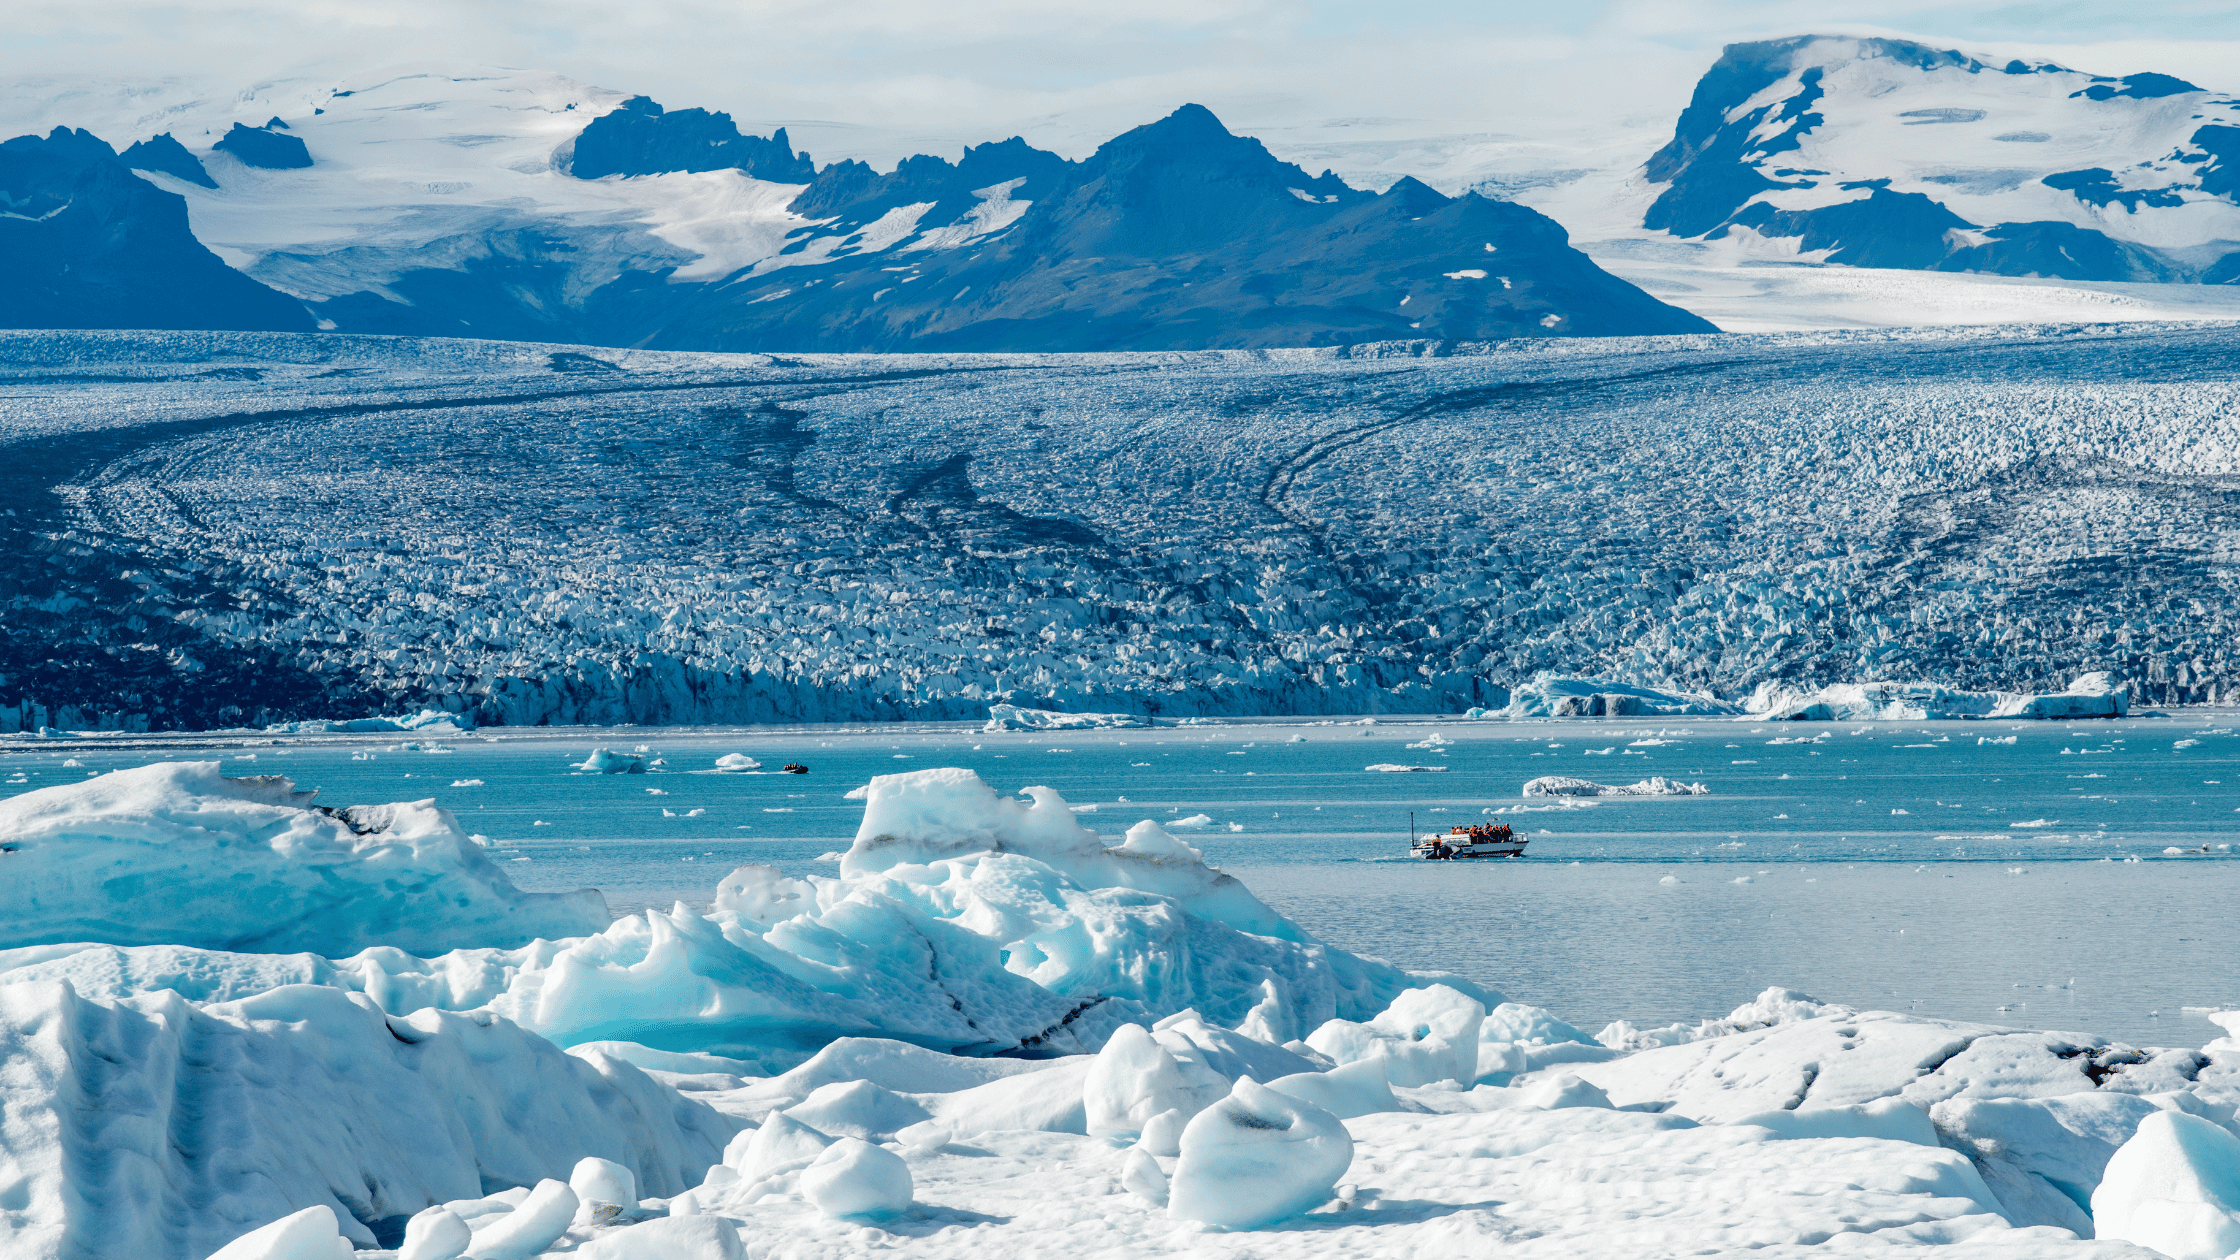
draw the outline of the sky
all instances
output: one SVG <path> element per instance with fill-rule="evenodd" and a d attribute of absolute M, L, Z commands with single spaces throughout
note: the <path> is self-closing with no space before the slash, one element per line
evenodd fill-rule
<path fill-rule="evenodd" d="M 1902 35 L 1975 51 L 2048 58 L 2098 73 L 2162 70 L 2213 87 L 2239 90 L 2240 3 L 2199 0 L 2064 0 L 2000 5 L 1877 0 L 1819 4 L 1754 0 L 1421 0 L 1376 4 L 1322 0 L 745 0 L 539 0 L 535 4 L 461 0 L 12 0 L 0 44 L 18 73 L 205 80 L 226 90 L 300 73 L 352 75 L 402 65 L 541 67 L 678 106 L 724 109 L 749 126 L 787 123 L 821 161 L 856 155 L 878 161 L 1016 134 L 1073 156 L 1187 101 L 1208 105 L 1236 130 L 1287 138 L 1292 149 L 1343 136 L 1498 135 L 1574 148 L 1637 147 L 1670 125 L 1698 77 L 1727 41 L 1814 32 Z"/>

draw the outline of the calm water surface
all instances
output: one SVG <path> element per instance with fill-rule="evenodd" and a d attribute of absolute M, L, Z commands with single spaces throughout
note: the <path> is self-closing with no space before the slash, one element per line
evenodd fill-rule
<path fill-rule="evenodd" d="M 1639 1024 L 1718 1015 L 1771 984 L 1799 988 L 1828 1000 L 2021 1026 L 2080 1029 L 2136 1042 L 2197 1045 L 2220 1032 L 2187 1008 L 2240 1005 L 2240 963 L 2227 948 L 2240 873 L 2228 847 L 2240 837 L 2240 723 L 2228 712 L 2108 723 L 1761 724 L 1709 722 L 1254 724 L 1094 733 L 986 734 L 952 727 L 498 731 L 446 736 L 130 738 L 0 742 L 0 793 L 15 793 L 155 760 L 220 758 L 228 774 L 283 773 L 334 805 L 432 797 L 457 813 L 525 889 L 600 887 L 618 910 L 707 900 L 721 875 L 742 862 L 769 862 L 797 875 L 828 874 L 861 815 L 844 794 L 877 773 L 967 765 L 1000 790 L 1051 785 L 1113 842 L 1137 819 L 1209 821 L 1176 831 L 1331 944 L 1417 967 L 1453 970 L 1592 1028 L 1621 1016 Z M 1532 837 L 1530 858 L 1514 862 L 1422 865 L 1404 858 L 1410 815 L 1422 830 L 1499 817 Z M 1551 773 L 1626 784 L 1655 774 L 1706 785 L 1711 795 L 1552 806 L 1518 796 L 1525 780 Z M 647 751 L 668 763 L 659 774 L 595 776 L 572 769 L 595 746 Z M 809 776 L 699 774 L 728 752 L 810 765 Z M 1446 767 L 1438 773 L 1368 773 L 1380 763 Z"/>

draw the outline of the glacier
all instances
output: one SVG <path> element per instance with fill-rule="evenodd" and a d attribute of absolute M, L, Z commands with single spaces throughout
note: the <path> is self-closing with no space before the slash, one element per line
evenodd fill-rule
<path fill-rule="evenodd" d="M 181 730 L 438 711 L 478 726 L 987 718 L 991 707 L 1168 716 L 1538 709 L 1543 677 L 1602 680 L 1567 700 L 1741 708 L 1766 683 L 1799 693 L 1888 680 L 1976 693 L 2057 694 L 2081 673 L 2110 672 L 2132 706 L 2217 702 L 2233 687 L 2230 479 L 2239 464 L 2228 327 L 2079 324 L 1991 329 L 1471 344 L 1413 341 L 1312 351 L 1120 356 L 708 356 L 467 341 L 203 334 L 0 334 L 15 403 L 0 425 L 0 540 L 0 730 Z"/>

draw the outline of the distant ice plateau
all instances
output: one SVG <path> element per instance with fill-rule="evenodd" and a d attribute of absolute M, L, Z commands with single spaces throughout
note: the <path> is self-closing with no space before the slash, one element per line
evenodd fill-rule
<path fill-rule="evenodd" d="M 1968 691 L 2063 692 L 2078 675 L 2104 670 L 2141 703 L 2221 702 L 2232 689 L 2240 438 L 2229 327 L 2079 324 L 1962 331 L 1376 344 L 1313 351 L 1051 356 L 721 356 L 502 343 L 299 335 L 23 333 L 0 338 L 8 405 L 0 424 L 0 728 L 189 729 L 441 710 L 486 725 L 988 718 L 990 707 L 1179 716 L 1499 709 L 1544 673 L 1725 697 L 1888 680 Z"/>

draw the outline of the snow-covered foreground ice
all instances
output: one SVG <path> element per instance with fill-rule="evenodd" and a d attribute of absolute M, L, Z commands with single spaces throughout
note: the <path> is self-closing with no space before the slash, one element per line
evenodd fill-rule
<path fill-rule="evenodd" d="M 513 950 L 465 949 L 424 964 L 387 945 L 341 960 L 104 942 L 20 948 L 0 957 L 2 1249 L 39 1260 L 96 1255 L 285 1260 L 377 1244 L 413 1257 L 848 1255 L 897 1249 L 932 1256 L 1477 1254 L 1655 1256 L 1946 1244 L 1963 1256 L 2148 1256 L 2118 1240 L 2220 1239 L 2240 1082 L 2240 1041 L 2172 1051 L 1836 1006 L 1776 988 L 1718 1021 L 1585 1032 L 1452 977 L 1413 975 L 1321 945 L 1150 821 L 1107 846 L 1051 791 L 999 799 L 968 771 L 949 768 L 873 779 L 856 839 L 834 876 L 802 881 L 750 866 L 725 879 L 712 913 L 629 918 L 600 935 Z M 137 781 L 170 785 L 140 830 L 234 799 L 194 773 L 155 768 Z M 114 794 L 98 779 L 15 797 L 14 808 L 54 817 L 100 802 L 109 832 L 128 829 Z M 271 903 L 249 897 L 236 910 L 238 937 Z"/>

